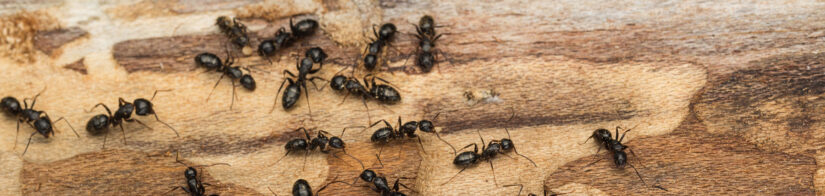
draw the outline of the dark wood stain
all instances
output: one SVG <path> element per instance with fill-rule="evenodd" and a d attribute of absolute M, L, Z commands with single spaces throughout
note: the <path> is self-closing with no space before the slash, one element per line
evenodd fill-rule
<path fill-rule="evenodd" d="M 57 50 L 65 44 L 69 43 L 75 40 L 88 35 L 88 32 L 78 27 L 70 27 L 70 28 L 39 32 L 36 33 L 33 39 L 33 44 L 35 48 L 51 56 L 54 55 Z"/>
<path fill-rule="evenodd" d="M 84 61 L 85 58 L 82 58 L 74 62 L 63 66 L 63 68 L 71 70 L 76 71 L 82 74 L 87 74 L 87 70 L 85 66 Z"/>

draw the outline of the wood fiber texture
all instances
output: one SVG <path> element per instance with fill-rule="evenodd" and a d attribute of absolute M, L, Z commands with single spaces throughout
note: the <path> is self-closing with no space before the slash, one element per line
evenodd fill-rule
<path fill-rule="evenodd" d="M 391 183 L 397 179 L 411 189 L 400 188 L 409 195 L 516 195 L 523 185 L 522 195 L 545 192 L 569 195 L 821 195 L 825 185 L 825 150 L 825 98 L 825 57 L 821 50 L 825 36 L 825 3 L 820 1 L 540 1 L 369 1 L 355 0 L 275 1 L 251 0 L 106 1 L 102 2 L 48 0 L 20 2 L 0 2 L 0 50 L 0 95 L 26 98 L 42 92 L 34 109 L 47 111 L 52 118 L 65 117 L 72 127 L 60 121 L 53 137 L 34 136 L 25 156 L 21 155 L 33 129 L 23 123 L 18 134 L 14 117 L 0 116 L 0 189 L 10 195 L 186 195 L 173 187 L 185 186 L 184 165 L 197 166 L 208 193 L 224 195 L 273 195 L 289 195 L 296 179 L 306 179 L 314 190 L 334 181 L 352 182 L 364 168 L 372 168 Z M 331 56 L 317 75 L 327 80 L 340 71 L 348 75 L 373 35 L 372 27 L 389 21 L 400 31 L 382 57 L 388 63 L 375 73 L 401 90 L 402 102 L 387 106 L 368 99 L 366 109 L 359 98 L 327 89 L 317 90 L 309 85 L 309 97 L 301 97 L 294 109 L 283 111 L 277 91 L 284 78 L 283 69 L 296 73 L 295 62 L 309 47 L 321 47 Z M 433 134 L 418 132 L 422 145 L 413 137 L 384 145 L 371 143 L 370 135 L 384 123 L 370 129 L 348 128 L 343 135 L 348 156 L 341 152 L 285 153 L 285 142 L 305 135 L 296 128 L 307 127 L 313 136 L 321 129 L 339 137 L 345 127 L 365 126 L 382 119 L 396 126 L 399 116 L 402 121 L 433 120 L 442 139 L 456 148 L 509 137 L 519 152 L 537 163 L 536 167 L 514 152 L 470 167 L 446 184 L 461 169 L 453 165 L 453 150 Z M 225 59 L 227 41 L 214 24 L 218 15 L 236 16 L 250 28 L 251 49 L 229 48 L 237 59 L 234 65 L 249 66 L 258 86 L 254 92 L 237 87 L 233 108 L 231 82 L 222 80 L 209 96 L 220 74 L 197 67 L 193 57 L 207 51 Z M 149 98 L 158 89 L 170 89 L 151 100 L 160 118 L 180 131 L 180 137 L 150 117 L 135 116 L 152 130 L 135 123 L 124 123 L 125 137 L 118 127 L 110 129 L 103 149 L 104 138 L 85 131 L 87 120 L 105 110 L 84 111 L 101 102 L 114 109 L 118 99 Z M 290 17 L 318 19 L 320 31 L 275 54 L 269 61 L 256 55 L 257 44 L 289 24 Z M 414 63 L 417 41 L 413 25 L 425 14 L 433 16 L 443 36 L 437 43 L 439 63 L 430 73 L 423 73 Z M 584 142 L 598 127 L 613 130 L 618 126 L 632 129 L 623 140 L 634 152 L 629 162 L 634 167 L 616 168 L 609 154 L 592 141 Z M 330 184 L 321 195 L 369 195 L 376 194 L 363 182 Z M 359 65 L 353 73 L 360 78 L 368 73 Z M 176 163 L 177 153 L 184 164 Z"/>

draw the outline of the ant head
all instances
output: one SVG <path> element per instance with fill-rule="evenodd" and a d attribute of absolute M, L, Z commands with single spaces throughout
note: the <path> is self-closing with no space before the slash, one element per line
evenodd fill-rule
<path fill-rule="evenodd" d="M 423 29 L 430 29 L 435 27 L 433 26 L 435 26 L 433 17 L 428 15 L 425 15 L 421 17 L 419 21 L 419 27 Z"/>
<path fill-rule="evenodd" d="M 186 179 L 196 179 L 197 177 L 197 170 L 193 167 L 187 167 L 187 168 L 184 173 Z"/>
<path fill-rule="evenodd" d="M 220 26 L 222 28 L 226 28 L 232 26 L 233 21 L 227 16 L 219 16 L 216 21 L 216 25 Z"/>
<path fill-rule="evenodd" d="M 397 31 L 397 29 L 395 25 L 391 23 L 384 23 L 380 28 L 378 33 L 379 35 L 379 39 L 383 40 L 387 40 L 393 37 L 394 35 Z"/>
<path fill-rule="evenodd" d="M 604 142 L 608 141 L 612 139 L 612 135 L 609 130 L 602 128 L 596 129 L 593 133 L 592 137 L 595 139 L 599 140 L 600 142 Z"/>
<path fill-rule="evenodd" d="M 294 183 L 292 191 L 293 195 L 311 195 L 312 193 L 311 189 L 308 182 L 306 180 L 302 179 L 299 179 Z"/>
<path fill-rule="evenodd" d="M 36 120 L 33 125 L 37 132 L 44 136 L 45 138 L 49 138 L 49 133 L 53 134 L 53 130 L 51 122 L 49 118 L 48 117 L 44 117 Z"/>
<path fill-rule="evenodd" d="M 87 131 L 93 135 L 97 135 L 103 133 L 109 124 L 109 116 L 103 114 L 99 114 L 91 118 L 88 122 L 86 128 Z"/>
<path fill-rule="evenodd" d="M 11 115 L 15 115 L 19 114 L 22 110 L 22 108 L 19 102 L 16 98 L 9 96 L 8 97 L 4 97 L 0 102 L 0 106 L 7 114 Z"/>
<path fill-rule="evenodd" d="M 330 87 L 335 90 L 338 91 L 342 90 L 346 88 L 347 81 L 347 77 L 346 77 L 342 75 L 335 75 L 330 81 Z"/>
<path fill-rule="evenodd" d="M 311 58 L 315 63 L 319 63 L 326 59 L 327 58 L 327 54 L 319 47 L 315 47 L 311 48 L 305 52 L 305 56 L 308 58 Z"/>
<path fill-rule="evenodd" d="M 502 139 L 500 142 L 501 148 L 502 150 L 507 151 L 512 150 L 514 147 L 513 141 L 511 139 L 507 138 L 506 139 Z"/>
<path fill-rule="evenodd" d="M 273 40 L 265 40 L 261 42 L 258 47 L 258 52 L 260 56 L 268 56 L 274 54 L 277 49 L 273 42 Z"/>
<path fill-rule="evenodd" d="M 143 98 L 139 98 L 134 100 L 135 114 L 142 116 L 150 114 L 154 114 L 156 112 L 154 112 L 152 103 L 148 100 Z"/>
<path fill-rule="evenodd" d="M 312 19 L 304 19 L 293 25 L 292 23 L 292 19 L 290 19 L 290 27 L 293 35 L 298 36 L 296 37 L 301 37 L 310 35 L 314 33 L 318 27 L 318 22 Z"/>
<path fill-rule="evenodd" d="M 256 87 L 256 83 L 254 79 L 251 75 L 247 74 L 244 74 L 239 80 L 242 86 L 246 89 L 252 91 L 254 91 Z"/>
<path fill-rule="evenodd" d="M 359 177 L 363 180 L 369 182 L 373 182 L 377 176 L 377 174 L 373 171 L 369 169 L 365 169 L 367 170 L 363 170 Z"/>

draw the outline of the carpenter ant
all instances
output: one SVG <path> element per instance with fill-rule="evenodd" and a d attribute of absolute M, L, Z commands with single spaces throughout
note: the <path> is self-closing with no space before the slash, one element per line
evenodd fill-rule
<path fill-rule="evenodd" d="M 477 144 L 476 143 L 470 144 L 462 148 L 462 150 L 471 146 L 475 146 L 473 151 L 465 151 L 457 155 L 454 160 L 453 164 L 462 168 L 459 172 L 448 180 L 445 184 L 449 182 L 470 166 L 474 165 L 480 161 L 487 161 L 490 165 L 493 175 L 494 183 L 498 184 L 495 177 L 495 173 L 492 161 L 498 154 L 506 155 L 505 153 L 510 150 L 514 150 L 516 154 L 521 156 L 528 160 L 536 167 L 538 166 L 532 160 L 525 156 L 520 154 L 516 151 L 513 142 L 509 138 L 509 130 L 505 129 L 508 134 L 508 138 L 500 140 L 493 140 L 485 145 L 484 140 L 479 131 L 477 129 L 477 132 L 482 141 L 482 151 L 479 155 Z"/>
<path fill-rule="evenodd" d="M 123 121 L 130 122 L 136 122 L 139 124 L 152 130 L 153 129 L 139 120 L 131 118 L 133 112 L 137 115 L 142 116 L 146 116 L 150 114 L 154 115 L 157 121 L 163 124 L 176 133 L 176 137 L 180 137 L 178 132 L 168 124 L 160 120 L 153 108 L 153 104 L 151 102 L 156 95 L 158 91 L 169 91 L 167 90 L 156 90 L 150 100 L 142 98 L 135 99 L 133 103 L 127 102 L 122 98 L 118 98 L 118 108 L 113 115 L 111 111 L 105 103 L 98 103 L 91 109 L 86 112 L 90 112 L 99 106 L 103 106 L 109 115 L 101 114 L 92 117 L 87 123 L 86 130 L 93 135 L 97 135 L 105 133 L 108 133 L 109 126 L 119 126 L 123 134 L 123 140 L 125 145 L 126 143 L 125 131 L 122 125 Z M 104 135 L 103 149 L 105 145 L 108 134 Z"/>
<path fill-rule="evenodd" d="M 189 166 L 182 162 L 179 158 L 179 151 L 176 156 L 176 162 L 183 165 L 187 167 L 184 173 L 184 177 L 186 178 L 187 183 L 187 187 L 179 186 L 174 187 L 174 188 L 166 193 L 173 191 L 177 189 L 181 189 L 188 193 L 192 196 L 202 196 L 206 195 L 204 185 L 210 185 L 207 183 L 202 183 L 201 174 L 200 176 L 195 168 L 199 166 Z M 206 165 L 206 167 L 217 165 L 230 165 L 225 163 L 218 163 L 210 165 Z M 219 194 L 210 194 L 210 196 L 216 196 Z"/>
<path fill-rule="evenodd" d="M 377 100 L 385 104 L 393 104 L 397 103 L 401 101 L 401 97 L 399 92 L 394 88 L 388 85 L 386 85 L 391 83 L 379 77 L 376 77 L 371 74 L 367 74 L 363 79 L 365 84 L 369 89 L 369 93 L 372 98 Z M 386 84 L 378 84 L 375 82 L 375 78 L 383 82 L 388 83 Z M 366 79 L 372 76 L 370 82 Z"/>
<path fill-rule="evenodd" d="M 439 50 L 435 48 L 435 44 L 438 39 L 443 35 L 441 34 L 436 34 L 435 29 L 435 24 L 433 19 L 431 16 L 425 15 L 420 20 L 419 25 L 414 25 L 417 31 L 417 35 L 413 35 L 419 40 L 419 46 L 416 50 L 417 55 L 415 63 L 418 66 L 426 73 L 431 71 L 431 68 L 437 64 L 436 53 L 437 52 L 444 56 L 444 53 Z M 406 59 L 404 64 L 406 65 Z"/>
<path fill-rule="evenodd" d="M 291 72 L 287 70 L 283 70 L 284 79 L 276 95 L 283 89 L 283 85 L 288 81 L 290 81 L 282 97 L 282 107 L 286 110 L 293 107 L 300 97 L 300 92 L 303 87 L 305 95 L 307 98 L 307 103 L 310 117 L 311 119 L 311 107 L 309 103 L 308 89 L 306 83 L 308 81 L 312 82 L 318 91 L 319 90 L 314 80 L 319 79 L 325 81 L 325 79 L 315 76 L 307 79 L 307 74 L 313 74 L 321 70 L 322 64 L 316 69 L 312 69 L 313 65 L 313 58 L 306 57 L 296 63 L 296 68 L 299 74 L 296 76 Z M 275 108 L 275 103 L 277 103 L 277 95 L 273 105 L 270 111 L 270 114 Z M 292 78 L 286 76 L 288 73 Z"/>
<path fill-rule="evenodd" d="M 513 184 L 509 185 L 503 185 L 503 187 L 510 187 L 517 186 L 519 187 L 519 191 L 517 195 L 517 196 L 521 196 L 520 195 L 523 189 L 523 185 L 521 184 Z M 558 194 L 552 193 L 548 194 L 548 192 L 545 188 L 543 191 L 543 196 L 548 196 L 548 195 L 552 196 L 556 196 Z M 528 192 L 528 196 L 538 196 L 537 194 L 529 193 Z"/>
<path fill-rule="evenodd" d="M 265 40 L 260 43 L 258 47 L 258 51 L 259 55 L 266 58 L 271 63 L 269 56 L 271 56 L 281 49 L 285 48 L 292 44 L 293 40 L 292 34 L 288 32 L 282 27 L 275 33 L 274 39 Z"/>
<path fill-rule="evenodd" d="M 221 62 L 220 58 L 211 53 L 202 53 L 196 56 L 195 59 L 196 64 L 209 70 L 214 70 L 222 73 L 222 75 L 213 87 L 206 100 L 208 102 L 211 95 L 224 76 L 229 76 L 232 83 L 232 100 L 230 106 L 230 111 L 234 105 L 235 95 L 235 79 L 238 79 L 241 85 L 247 90 L 254 91 L 256 87 L 256 83 L 253 77 L 249 74 L 244 74 L 240 69 L 244 69 L 250 72 L 248 68 L 243 68 L 236 66 L 232 66 L 234 63 L 234 57 L 229 54 L 228 50 L 226 50 L 227 58 L 224 62 Z"/>
<path fill-rule="evenodd" d="M 323 153 L 329 153 L 333 149 L 341 149 L 344 154 L 354 159 L 360 163 L 361 161 L 353 156 L 346 153 L 344 141 L 341 138 L 345 132 L 347 128 L 364 127 L 362 126 L 357 126 L 353 127 L 347 127 L 343 129 L 340 137 L 338 136 L 327 137 L 328 132 L 322 130 L 318 131 L 316 138 L 311 138 L 306 128 L 301 127 L 294 131 L 302 131 L 305 133 L 306 139 L 300 138 L 293 139 L 286 143 L 285 146 L 286 154 L 276 161 L 273 165 L 278 163 L 284 158 L 294 151 L 305 151 L 304 164 L 306 160 L 306 155 L 311 151 L 318 149 Z M 338 158 L 336 153 L 331 154 L 336 158 Z"/>
<path fill-rule="evenodd" d="M 302 179 L 298 179 L 294 184 L 293 186 L 292 193 L 293 196 L 311 196 L 313 195 L 311 190 L 312 190 L 309 184 L 306 180 Z M 336 175 L 331 182 L 323 186 L 315 192 L 315 195 L 319 195 L 320 192 L 325 189 L 330 185 L 336 183 L 347 183 L 342 181 L 337 181 L 338 176 Z"/>
<path fill-rule="evenodd" d="M 221 16 L 217 18 L 216 24 L 223 33 L 236 45 L 241 48 L 246 47 L 249 43 L 249 38 L 247 35 L 247 27 L 241 23 L 235 18 L 230 19 L 229 17 L 225 16 Z"/>
<path fill-rule="evenodd" d="M 375 187 L 369 187 L 374 191 L 379 193 L 385 196 L 401 196 L 406 195 L 399 191 L 399 185 L 416 192 L 403 184 L 400 184 L 398 180 L 402 178 L 397 178 L 392 188 L 390 188 L 388 182 L 385 177 L 379 175 L 372 169 L 380 169 L 384 167 L 384 166 L 380 159 L 380 150 L 378 155 L 376 154 L 377 159 L 381 167 L 377 168 L 363 169 L 365 168 L 363 164 L 361 166 L 363 170 L 359 177 L 354 179 L 356 180 L 351 184 L 351 186 L 356 183 L 359 178 L 363 180 L 368 183 L 372 183 Z M 342 182 L 348 184 L 350 183 Z"/>
<path fill-rule="evenodd" d="M 392 125 L 385 120 L 380 120 L 373 123 L 368 127 L 371 128 L 382 122 L 387 126 L 380 128 L 373 133 L 370 140 L 374 143 L 386 144 L 390 142 L 391 140 L 402 139 L 406 136 L 412 138 L 416 137 L 424 153 L 427 154 L 424 148 L 420 138 L 414 134 L 414 128 L 411 132 L 409 129 L 411 127 L 404 127 L 401 123 L 401 118 L 399 115 L 398 120 L 398 124 L 396 128 L 393 128 Z M 381 148 L 379 154 L 383 148 L 383 144 Z"/>
<path fill-rule="evenodd" d="M 376 38 L 370 42 L 365 49 L 366 54 L 363 59 L 364 67 L 368 70 L 373 70 L 377 67 L 379 59 L 379 55 L 382 51 L 385 46 L 389 45 L 391 40 L 394 36 L 397 31 L 397 29 L 395 25 L 391 23 L 386 23 L 381 26 L 378 31 L 375 30 L 375 26 L 373 26 L 373 31 Z"/>
<path fill-rule="evenodd" d="M 40 134 L 47 138 L 54 135 L 55 131 L 59 131 L 52 125 L 61 120 L 67 123 L 79 139 L 79 135 L 74 129 L 69 122 L 62 117 L 53 122 L 45 111 L 34 110 L 35 103 L 40 94 L 46 90 L 45 87 L 41 92 L 37 93 L 32 99 L 31 107 L 29 107 L 27 102 L 29 98 L 23 98 L 24 105 L 21 108 L 19 102 L 16 98 L 10 96 L 4 97 L 0 102 L 0 106 L 8 116 L 13 116 L 17 118 L 17 125 L 16 138 L 19 136 L 19 127 L 21 122 L 29 124 L 36 131 L 31 134 L 25 149 L 22 155 L 25 155 L 32 139 L 35 134 Z M 14 149 L 15 147 L 16 149 L 17 139 L 15 139 Z"/>
<path fill-rule="evenodd" d="M 613 158 L 615 167 L 619 169 L 623 169 L 628 164 L 634 171 L 642 182 L 647 186 L 646 182 L 644 180 L 636 168 L 631 164 L 627 162 L 627 155 L 624 150 L 629 150 L 635 157 L 635 153 L 627 146 L 621 143 L 626 133 L 633 129 L 627 129 L 619 138 L 619 131 L 620 127 L 616 126 L 615 139 L 611 138 L 610 132 L 605 129 L 599 129 L 595 130 L 591 138 L 594 138 L 597 142 L 601 142 L 606 149 L 613 154 Z M 597 163 L 603 159 L 599 159 L 594 162 L 587 165 L 588 166 Z M 653 187 L 655 187 L 667 191 L 667 190 L 657 185 Z"/>
<path fill-rule="evenodd" d="M 415 133 L 416 129 L 423 131 L 421 132 L 431 133 L 435 134 L 437 138 L 445 143 L 450 146 L 453 150 L 456 156 L 456 150 L 453 146 L 443 139 L 440 136 L 435 130 L 434 126 L 432 121 L 426 119 L 417 122 L 415 121 L 410 121 L 405 123 L 399 128 L 399 132 L 408 136 L 406 137 L 416 137 Z M 431 119 L 436 120 L 440 114 L 439 112 Z"/>
<path fill-rule="evenodd" d="M 300 38 L 308 36 L 314 34 L 319 25 L 317 21 L 312 19 L 305 19 L 298 22 L 293 25 L 293 20 L 294 19 L 290 18 L 290 27 L 292 34 L 295 38 Z"/>

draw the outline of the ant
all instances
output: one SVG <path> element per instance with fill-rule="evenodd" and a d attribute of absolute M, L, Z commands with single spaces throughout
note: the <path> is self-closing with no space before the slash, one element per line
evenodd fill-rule
<path fill-rule="evenodd" d="M 249 38 L 247 35 L 247 28 L 243 23 L 238 22 L 237 18 L 230 18 L 226 16 L 221 16 L 217 18 L 216 24 L 224 35 L 228 37 L 231 41 L 239 47 L 242 48 L 249 44 Z"/>
<path fill-rule="evenodd" d="M 152 98 L 149 100 L 142 98 L 135 99 L 133 103 L 125 101 L 122 97 L 118 98 L 118 107 L 113 116 L 108 106 L 103 103 L 99 103 L 86 112 L 90 112 L 99 106 L 103 106 L 109 115 L 101 114 L 92 117 L 87 123 L 86 130 L 93 135 L 97 135 L 105 133 L 108 133 L 109 125 L 114 126 L 119 126 L 123 134 L 123 139 L 125 145 L 126 143 L 125 132 L 123 126 L 123 121 L 130 122 L 136 122 L 139 124 L 152 130 L 153 129 L 139 120 L 131 118 L 133 112 L 139 116 L 146 116 L 150 114 L 154 115 L 157 121 L 165 125 L 175 133 L 177 137 L 180 137 L 178 132 L 170 125 L 160 120 L 153 108 L 153 104 L 151 102 L 159 91 L 170 91 L 168 90 L 156 90 L 153 94 Z M 103 149 L 105 145 L 108 134 L 104 135 Z"/>
<path fill-rule="evenodd" d="M 496 157 L 496 155 L 501 154 L 507 156 L 505 153 L 513 150 L 518 155 L 519 155 L 530 161 L 536 168 L 537 166 L 534 161 L 524 155 L 518 153 L 510 137 L 509 130 L 505 129 L 509 137 L 501 140 L 492 140 L 486 146 L 479 130 L 477 132 L 482 141 L 482 151 L 479 155 L 477 144 L 475 143 L 470 144 L 462 148 L 462 150 L 470 146 L 474 146 L 474 151 L 465 151 L 457 155 L 454 159 L 453 164 L 462 168 L 457 174 L 452 177 L 446 182 L 441 185 L 446 184 L 469 167 L 481 161 L 487 161 L 490 165 L 493 175 L 494 183 L 497 184 L 492 159 Z"/>
<path fill-rule="evenodd" d="M 521 184 L 513 184 L 509 185 L 503 185 L 503 187 L 510 187 L 517 186 L 519 187 L 519 191 L 517 195 L 517 196 L 521 196 L 520 195 L 523 189 L 523 185 Z M 543 196 L 548 196 L 548 195 L 552 196 L 556 196 L 557 194 L 554 193 L 548 194 L 548 192 L 545 187 L 545 189 L 543 189 Z M 529 193 L 528 192 L 528 196 L 538 196 L 537 194 Z"/>
<path fill-rule="evenodd" d="M 436 34 L 435 28 L 436 26 L 433 18 L 428 15 L 424 15 L 420 20 L 418 25 L 414 25 L 418 34 L 414 35 L 419 41 L 419 46 L 416 50 L 417 55 L 415 63 L 418 66 L 426 73 L 430 72 L 432 67 L 437 64 L 437 60 L 434 52 L 439 52 L 443 56 L 445 56 L 443 52 L 435 48 L 435 42 L 444 34 Z"/>
<path fill-rule="evenodd" d="M 417 136 L 414 132 L 416 128 L 410 123 L 405 124 L 401 125 L 401 118 L 399 115 L 398 120 L 398 124 L 396 128 L 393 128 L 392 125 L 383 119 L 375 122 L 368 127 L 371 128 L 375 126 L 381 122 L 383 122 L 386 126 L 378 129 L 373 133 L 370 140 L 375 143 L 385 144 L 390 142 L 390 140 L 403 139 L 405 136 L 411 138 L 417 138 L 423 152 L 427 154 L 425 149 L 424 151 L 423 143 L 421 142 L 421 138 Z M 380 153 L 383 149 L 383 144 L 379 152 Z"/>
<path fill-rule="evenodd" d="M 591 138 L 602 144 L 604 148 L 613 153 L 613 156 L 615 167 L 619 169 L 623 169 L 628 164 L 635 172 L 641 181 L 646 185 L 646 183 L 636 168 L 631 164 L 627 162 L 627 155 L 625 152 L 626 149 L 630 151 L 634 156 L 636 156 L 632 149 L 627 146 L 622 144 L 623 139 L 627 132 L 628 132 L 634 128 L 625 130 L 625 132 L 619 138 L 619 131 L 620 127 L 616 126 L 615 139 L 613 139 L 610 132 L 606 129 L 601 128 L 594 131 L 592 135 L 585 141 L 585 143 Z M 594 162 L 587 165 L 588 166 L 597 163 L 603 159 L 599 159 Z M 653 187 L 655 187 L 663 190 L 667 190 L 657 185 Z M 599 150 L 600 152 L 601 147 L 600 145 Z"/>
<path fill-rule="evenodd" d="M 383 51 L 384 46 L 389 45 L 390 40 L 392 39 L 397 31 L 397 29 L 395 25 L 391 23 L 385 23 L 380 27 L 378 31 L 375 30 L 375 26 L 373 26 L 373 31 L 376 38 L 369 43 L 365 49 L 366 54 L 363 59 L 364 67 L 368 70 L 373 70 L 377 67 L 378 63 L 378 55 Z"/>
<path fill-rule="evenodd" d="M 321 130 L 317 132 L 317 136 L 315 138 L 311 138 L 309 134 L 307 129 L 303 127 L 297 129 L 294 131 L 301 131 L 302 129 L 305 134 L 306 139 L 300 138 L 293 139 L 287 142 L 284 147 L 286 151 L 285 155 L 276 161 L 273 165 L 276 164 L 289 155 L 293 151 L 305 151 L 304 161 L 304 165 L 306 160 L 306 155 L 311 151 L 318 149 L 323 153 L 329 153 L 333 149 L 341 149 L 345 155 L 349 156 L 354 159 L 360 163 L 361 161 L 353 156 L 346 153 L 344 140 L 343 142 L 342 138 L 347 128 L 364 127 L 362 126 L 356 126 L 354 127 L 347 127 L 342 130 L 341 136 L 337 136 L 327 137 L 328 132 Z M 331 154 L 336 158 L 338 158 L 336 153 Z"/>
<path fill-rule="evenodd" d="M 431 133 L 435 134 L 437 138 L 445 143 L 450 146 L 453 150 L 456 156 L 456 150 L 453 146 L 443 139 L 440 136 L 435 130 L 434 126 L 432 121 L 424 119 L 419 121 L 410 121 L 405 123 L 399 127 L 399 132 L 405 134 L 409 137 L 416 137 L 415 133 L 416 129 L 423 131 L 421 132 Z M 436 120 L 440 114 L 440 111 L 431 119 Z M 420 143 L 420 137 L 419 140 Z"/>
<path fill-rule="evenodd" d="M 312 190 L 309 184 L 306 180 L 302 179 L 298 179 L 294 184 L 292 190 L 292 195 L 295 196 L 311 196 L 313 195 L 311 190 Z M 336 183 L 347 183 L 342 181 L 337 181 L 338 176 L 336 175 L 331 182 L 323 186 L 315 192 L 315 195 L 319 195 L 320 192 L 325 189 L 330 185 Z M 270 188 L 270 192 L 275 193 Z"/>
<path fill-rule="evenodd" d="M 366 79 L 372 74 L 367 75 L 363 78 L 364 84 L 363 84 L 355 77 L 350 77 L 338 74 L 345 69 L 341 69 L 329 82 L 330 86 L 333 90 L 346 92 L 345 96 L 342 100 L 341 104 L 347 99 L 350 94 L 357 96 L 361 96 L 362 102 L 367 110 L 368 119 L 371 123 L 371 118 L 366 100 L 370 98 L 376 99 L 386 104 L 393 104 L 399 102 L 401 98 L 399 92 L 394 88 L 388 85 L 380 84 L 376 85 L 375 79 L 378 79 L 389 84 L 386 80 L 374 76 L 371 81 Z"/>
<path fill-rule="evenodd" d="M 341 182 L 351 186 L 356 183 L 359 178 L 363 180 L 368 183 L 372 183 L 375 187 L 369 187 L 374 191 L 386 196 L 393 195 L 393 196 L 400 195 L 405 195 L 399 191 L 399 185 L 416 192 L 403 184 L 399 183 L 399 179 L 401 179 L 404 177 L 397 178 L 392 188 L 390 188 L 388 182 L 385 177 L 379 175 L 372 169 L 382 169 L 384 166 L 380 159 L 380 150 L 376 157 L 381 167 L 365 169 L 363 163 L 361 166 L 363 170 L 359 177 L 351 184 L 345 182 Z M 408 179 L 407 177 L 403 179 Z"/>
<path fill-rule="evenodd" d="M 182 162 L 179 158 L 179 151 L 176 155 L 176 162 L 183 165 L 187 167 L 184 173 L 184 177 L 186 178 L 187 183 L 187 187 L 179 186 L 174 187 L 174 188 L 166 193 L 173 191 L 177 189 L 181 189 L 188 193 L 192 196 L 202 196 L 206 195 L 205 190 L 204 184 L 209 186 L 210 184 L 202 182 L 201 175 L 200 176 L 195 168 L 200 166 L 189 166 Z M 218 165 L 230 165 L 225 163 L 218 163 L 210 165 L 204 165 L 207 167 Z M 212 194 L 209 196 L 216 196 L 219 194 Z"/>
<path fill-rule="evenodd" d="M 39 134 L 43 135 L 46 138 L 53 136 L 57 128 L 53 127 L 52 125 L 61 120 L 67 123 L 79 139 L 79 135 L 74 129 L 69 122 L 62 117 L 53 122 L 45 111 L 34 110 L 35 103 L 40 94 L 46 90 L 45 87 L 41 92 L 37 93 L 32 99 L 31 108 L 26 101 L 30 98 L 23 98 L 23 107 L 20 107 L 19 101 L 15 98 L 10 96 L 5 97 L 0 101 L 0 105 L 7 115 L 17 117 L 17 133 L 15 138 L 19 137 L 19 131 L 20 123 L 23 122 L 28 124 L 37 131 L 31 134 L 25 149 L 22 155 L 25 155 L 32 139 L 34 135 Z M 15 141 L 14 148 L 16 148 L 17 140 L 16 138 Z"/>
<path fill-rule="evenodd" d="M 273 55 L 279 50 L 287 47 L 291 45 L 294 41 L 307 36 L 314 34 L 314 33 L 318 27 L 318 22 L 312 19 L 305 19 L 300 21 L 296 24 L 293 24 L 293 20 L 294 19 L 290 18 L 290 28 L 292 32 L 286 32 L 286 29 L 282 27 L 276 32 L 273 39 L 264 40 L 259 44 L 258 48 L 258 52 L 260 56 L 267 58 L 271 65 L 271 61 L 268 57 Z"/>
<path fill-rule="evenodd" d="M 316 73 L 322 69 L 323 64 L 319 64 L 318 69 L 313 69 L 314 56 L 306 57 L 295 63 L 299 74 L 296 76 L 291 72 L 287 70 L 283 70 L 284 79 L 276 95 L 281 93 L 280 92 L 283 88 L 284 83 L 289 81 L 286 90 L 282 96 L 282 107 L 286 110 L 293 107 L 300 97 L 301 88 L 305 89 L 304 93 L 307 98 L 307 103 L 310 117 L 311 119 L 311 107 L 309 103 L 310 97 L 309 99 L 307 84 L 306 86 L 306 81 L 310 81 L 316 88 L 316 90 L 319 90 L 314 80 L 319 79 L 325 81 L 325 79 L 315 76 L 307 79 L 307 75 Z M 270 114 L 275 108 L 275 102 L 270 110 Z M 320 53 L 325 55 L 322 50 L 319 47 Z M 288 73 L 292 78 L 286 76 Z M 275 101 L 277 103 L 277 96 Z M 308 52 L 312 51 L 311 48 Z"/>
<path fill-rule="evenodd" d="M 232 100 L 230 106 L 230 111 L 234 105 L 235 95 L 235 88 L 237 87 L 234 80 L 238 79 L 241 85 L 249 91 L 254 91 L 256 87 L 256 83 L 253 77 L 248 73 L 244 74 L 239 66 L 233 66 L 235 58 L 229 54 L 228 50 L 226 49 L 227 59 L 221 63 L 221 59 L 217 55 L 207 52 L 199 54 L 195 58 L 195 63 L 199 66 L 206 68 L 208 70 L 214 70 L 222 73 L 222 75 L 213 87 L 206 100 L 208 102 L 211 95 L 224 76 L 229 76 L 232 83 Z M 248 72 L 250 72 L 249 68 L 244 68 Z"/>

